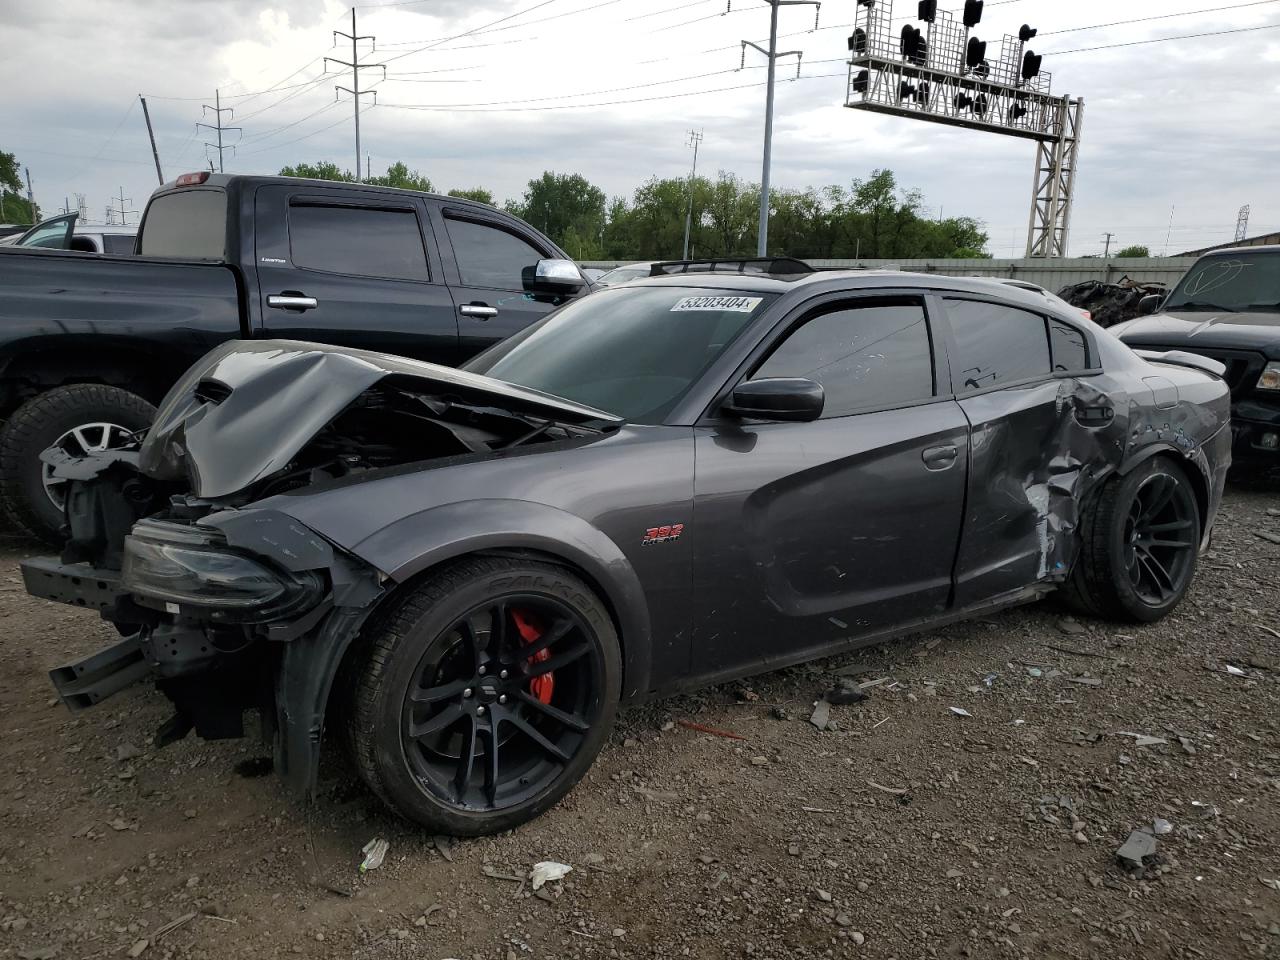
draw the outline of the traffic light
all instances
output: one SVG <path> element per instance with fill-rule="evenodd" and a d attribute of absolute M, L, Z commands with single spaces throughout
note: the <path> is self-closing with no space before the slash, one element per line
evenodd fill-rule
<path fill-rule="evenodd" d="M 965 27 L 971 29 L 977 25 L 981 20 L 984 4 L 983 0 L 966 0 L 963 12 L 963 23 Z"/>
<path fill-rule="evenodd" d="M 973 107 L 973 99 L 964 93 L 959 93 L 954 98 L 953 102 L 956 109 L 961 110 L 967 109 Z"/>
<path fill-rule="evenodd" d="M 899 84 L 898 97 L 900 101 L 912 99 L 916 92 L 917 88 L 913 85 L 905 81 L 901 81 Z"/>
<path fill-rule="evenodd" d="M 926 62 L 927 54 L 927 41 L 919 29 L 908 24 L 903 27 L 901 35 L 900 47 L 903 58 L 914 65 L 922 65 Z"/>
<path fill-rule="evenodd" d="M 852 85 L 855 92 L 862 93 L 866 93 L 869 86 L 869 72 L 866 70 L 861 70 L 855 76 Z"/>
<path fill-rule="evenodd" d="M 1025 23 L 1020 27 L 1018 35 L 1020 42 L 1024 44 L 1028 42 L 1036 36 L 1038 31 Z"/>
<path fill-rule="evenodd" d="M 1011 106 L 1008 112 L 1008 117 L 1010 121 L 1015 121 L 1021 118 L 1027 114 L 1027 110 L 1025 106 L 1016 103 Z"/>
<path fill-rule="evenodd" d="M 936 20 L 938 3 L 937 5 L 937 0 L 919 0 L 918 7 L 918 19 L 924 22 L 932 23 Z"/>
<path fill-rule="evenodd" d="M 930 90 L 930 86 L 928 82 L 921 82 L 915 91 L 912 98 L 916 103 L 923 105 L 927 103 L 929 99 Z"/>
<path fill-rule="evenodd" d="M 982 117 L 986 112 L 988 108 L 988 98 L 983 94 L 979 94 L 972 105 L 972 110 L 977 116 Z"/>
<path fill-rule="evenodd" d="M 969 38 L 966 51 L 966 65 L 971 68 L 976 68 L 984 62 L 985 58 L 987 43 L 979 40 L 976 36 Z"/>
<path fill-rule="evenodd" d="M 1021 76 L 1024 81 L 1029 81 L 1035 78 L 1040 72 L 1043 56 L 1034 54 L 1031 50 L 1027 50 L 1024 54 L 1021 71 Z"/>
<path fill-rule="evenodd" d="M 867 49 L 867 33 L 861 28 L 856 28 L 848 39 L 848 46 L 850 51 L 857 55 L 865 54 Z"/>

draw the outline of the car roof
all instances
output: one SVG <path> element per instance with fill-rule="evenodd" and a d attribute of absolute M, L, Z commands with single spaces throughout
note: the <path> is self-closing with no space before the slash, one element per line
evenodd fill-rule
<path fill-rule="evenodd" d="M 724 289 L 748 292 L 772 292 L 783 294 L 796 291 L 817 292 L 884 288 L 934 290 L 993 295 L 1015 301 L 1025 296 L 1025 301 L 1043 305 L 1044 299 L 1041 289 L 1031 290 L 989 278 L 960 277 L 892 270 L 824 270 L 791 275 L 784 279 L 773 276 L 727 272 L 686 273 L 645 278 L 633 281 L 627 286 L 646 285 Z"/>

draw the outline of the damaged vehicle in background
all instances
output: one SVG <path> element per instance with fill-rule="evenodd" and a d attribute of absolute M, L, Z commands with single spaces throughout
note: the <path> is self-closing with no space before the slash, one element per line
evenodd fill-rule
<path fill-rule="evenodd" d="M 1167 297 L 1151 293 L 1140 303 L 1145 316 L 1111 327 L 1110 332 L 1135 349 L 1182 350 L 1213 358 L 1223 364 L 1232 399 L 1232 427 L 1235 439 L 1235 459 L 1276 463 L 1280 452 L 1280 246 L 1223 249 L 1201 256 Z"/>
<path fill-rule="evenodd" d="M 639 279 L 574 302 L 457 370 L 363 351 L 289 341 L 228 342 L 205 357 L 171 390 L 142 446 L 75 458 L 51 450 L 51 466 L 66 482 L 70 540 L 62 555 L 22 563 L 31 594 L 101 611 L 124 639 L 51 675 L 64 703 L 79 710 L 150 674 L 176 710 L 159 738 L 240 736 L 242 711 L 257 708 L 280 774 L 301 795 L 315 790 L 322 735 L 340 734 L 365 782 L 394 810 L 434 831 L 467 836 L 507 830 L 548 809 L 582 777 L 608 736 L 619 704 L 794 664 L 1064 591 L 1079 608 L 1119 620 L 1155 621 L 1180 603 L 1214 522 L 1229 461 L 1228 394 L 1216 362 L 1178 353 L 1144 358 L 1040 295 L 988 281 L 893 273 L 699 273 Z"/>

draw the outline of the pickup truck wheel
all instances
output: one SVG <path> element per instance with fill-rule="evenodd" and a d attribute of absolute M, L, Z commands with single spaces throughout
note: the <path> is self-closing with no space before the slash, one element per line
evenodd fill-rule
<path fill-rule="evenodd" d="M 56 445 L 75 455 L 117 447 L 128 441 L 135 432 L 150 425 L 157 410 L 140 397 L 122 389 L 100 384 L 76 384 L 55 388 L 37 396 L 18 407 L 0 430 L 0 505 L 10 523 L 24 533 L 56 545 L 60 543 L 63 520 L 63 484 L 52 477 L 50 469 L 38 458 L 45 449 Z"/>
<path fill-rule="evenodd" d="M 1156 456 L 1123 477 L 1111 478 L 1083 517 L 1081 553 L 1067 589 L 1068 598 L 1080 609 L 1111 618 L 1150 623 L 1165 616 L 1179 604 L 1190 586 L 1195 571 L 1201 534 L 1199 511 L 1193 489 L 1181 465 L 1168 456 Z"/>
<path fill-rule="evenodd" d="M 512 829 L 550 808 L 584 776 L 612 728 L 621 691 L 621 658 L 617 635 L 607 610 L 589 587 L 565 568 L 534 561 L 476 558 L 454 565 L 421 584 L 376 629 L 353 691 L 350 738 L 357 766 L 369 787 L 397 812 L 435 832 L 458 836 L 486 835 Z"/>

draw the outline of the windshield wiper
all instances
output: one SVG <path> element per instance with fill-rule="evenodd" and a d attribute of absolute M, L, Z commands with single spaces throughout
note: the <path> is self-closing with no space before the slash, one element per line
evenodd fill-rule
<path fill-rule="evenodd" d="M 1184 303 L 1167 305 L 1163 308 L 1165 313 L 1177 310 L 1209 310 L 1225 312 L 1238 312 L 1236 308 L 1228 307 L 1212 303 L 1196 301 L 1189 301 Z"/>

